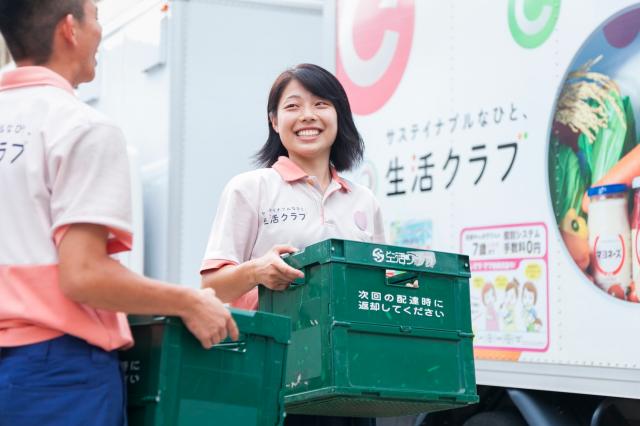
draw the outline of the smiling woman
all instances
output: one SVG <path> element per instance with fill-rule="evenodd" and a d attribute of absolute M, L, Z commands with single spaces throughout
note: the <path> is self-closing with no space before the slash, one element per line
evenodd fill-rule
<path fill-rule="evenodd" d="M 279 255 L 290 253 L 326 239 L 333 238 L 370 242 L 384 242 L 383 222 L 377 200 L 369 189 L 340 177 L 339 173 L 355 166 L 363 156 L 364 145 L 354 123 L 346 93 L 337 78 L 321 67 L 310 64 L 302 64 L 282 72 L 275 81 L 269 94 L 267 108 L 268 139 L 255 157 L 262 168 L 235 176 L 227 185 L 222 195 L 201 269 L 203 287 L 213 288 L 220 299 L 243 309 L 256 309 L 258 305 L 258 284 L 277 291 L 285 291 L 291 282 L 304 276 L 302 272 L 286 264 Z M 321 423 L 333 426 L 371 424 L 370 419 L 323 418 Z M 288 416 L 285 426 L 321 424 L 308 417 Z"/>
<path fill-rule="evenodd" d="M 337 123 L 336 110 L 332 102 L 317 96 L 312 93 L 296 80 L 292 80 L 286 87 L 279 102 L 276 113 L 270 115 L 272 127 L 279 136 L 283 147 L 287 151 L 289 158 L 297 164 L 303 166 L 313 167 L 313 163 L 319 163 L 324 169 L 329 162 L 329 158 L 332 146 L 336 138 L 337 130 Z"/>
<path fill-rule="evenodd" d="M 256 309 L 258 305 L 257 286 L 262 285 L 273 290 L 285 290 L 294 279 L 302 277 L 303 273 L 288 266 L 279 256 L 329 238 L 338 238 L 370 242 L 382 242 L 384 238 L 381 214 L 377 200 L 367 188 L 343 179 L 338 173 L 356 166 L 363 154 L 363 143 L 353 121 L 346 93 L 335 76 L 317 65 L 302 64 L 281 73 L 272 86 L 267 103 L 268 139 L 256 155 L 257 162 L 263 168 L 235 176 L 227 185 L 222 195 L 201 269 L 203 287 L 213 288 L 222 300 L 244 309 Z"/>

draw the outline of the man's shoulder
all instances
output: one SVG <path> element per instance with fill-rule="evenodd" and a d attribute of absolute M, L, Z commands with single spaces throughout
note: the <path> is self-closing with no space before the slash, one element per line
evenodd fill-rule
<path fill-rule="evenodd" d="M 115 126 L 115 124 L 110 118 L 100 111 L 85 103 L 76 97 L 70 95 L 58 93 L 51 91 L 47 99 L 55 109 L 50 110 L 51 114 L 59 118 L 61 123 L 67 123 L 71 126 L 80 125 L 84 125 L 88 126 L 97 125 Z"/>
<path fill-rule="evenodd" d="M 54 90 L 50 91 L 42 98 L 47 104 L 46 120 L 42 122 L 42 133 L 48 136 L 46 140 L 53 145 L 61 144 L 65 146 L 91 133 L 98 135 L 96 141 L 102 141 L 113 144 L 119 141 L 125 143 L 124 136 L 121 130 L 111 119 L 101 112 L 83 102 L 76 97 L 66 93 L 60 93 Z"/>
<path fill-rule="evenodd" d="M 0 114 L 9 120 L 13 117 L 24 125 L 32 129 L 32 133 L 36 132 L 42 134 L 49 143 L 57 143 L 75 135 L 83 134 L 95 127 L 105 128 L 115 136 L 122 137 L 121 132 L 114 122 L 101 112 L 79 100 L 74 94 L 65 91 L 56 87 L 43 85 L 21 88 L 0 92 Z"/>

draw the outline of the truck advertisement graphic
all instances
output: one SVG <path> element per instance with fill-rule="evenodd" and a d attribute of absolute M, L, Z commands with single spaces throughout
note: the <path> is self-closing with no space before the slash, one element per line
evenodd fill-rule
<path fill-rule="evenodd" d="M 634 218 L 633 178 L 640 175 L 640 153 L 636 115 L 640 112 L 640 2 L 631 1 L 588 2 L 540 0 L 418 2 L 409 0 L 385 1 L 336 1 L 336 71 L 348 92 L 367 149 L 365 163 L 352 177 L 370 187 L 381 201 L 390 243 L 425 249 L 467 253 L 471 259 L 471 290 L 475 353 L 478 362 L 479 383 L 635 397 L 640 397 L 639 387 L 619 374 L 622 369 L 634 372 L 637 381 L 640 365 L 640 312 L 633 273 L 637 222 Z M 561 371 L 570 378 L 557 385 L 524 376 L 552 377 L 568 365 L 580 368 Z M 598 381 L 601 377 L 615 377 L 609 386 Z M 505 367 L 510 373 L 494 372 Z"/>

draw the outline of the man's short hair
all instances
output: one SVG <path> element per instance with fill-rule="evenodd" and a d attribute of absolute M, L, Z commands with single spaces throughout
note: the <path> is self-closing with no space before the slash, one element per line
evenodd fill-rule
<path fill-rule="evenodd" d="M 87 0 L 0 0 L 0 31 L 5 39 L 8 48 L 14 60 L 18 61 L 27 59 L 33 61 L 37 65 L 47 63 L 52 53 L 54 32 L 57 25 L 66 15 L 71 14 L 81 22 L 84 18 L 84 5 Z"/>

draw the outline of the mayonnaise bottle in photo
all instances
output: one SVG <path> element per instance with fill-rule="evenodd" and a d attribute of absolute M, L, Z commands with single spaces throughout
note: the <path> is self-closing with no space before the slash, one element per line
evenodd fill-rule
<path fill-rule="evenodd" d="M 631 248 L 632 278 L 635 284 L 637 293 L 638 284 L 640 283 L 640 246 L 639 233 L 638 231 L 640 227 L 640 176 L 634 178 L 632 182 L 633 194 L 633 207 L 631 219 Z"/>
<path fill-rule="evenodd" d="M 592 271 L 596 284 L 613 296 L 624 300 L 631 280 L 631 255 L 630 250 L 631 232 L 628 218 L 627 201 L 627 186 L 623 184 L 613 184 L 589 188 L 588 193 L 590 199 L 588 219 L 589 237 Z"/>

